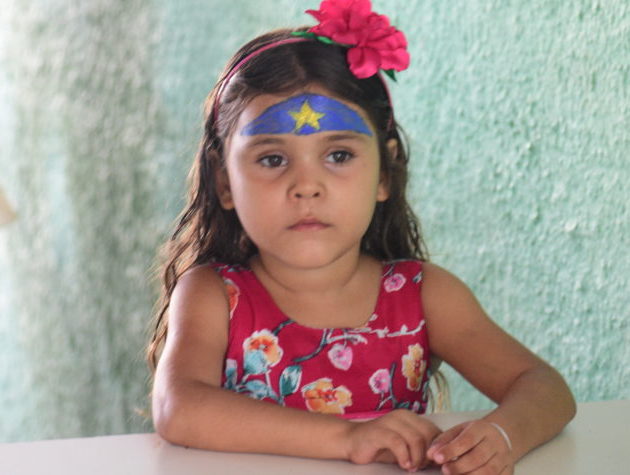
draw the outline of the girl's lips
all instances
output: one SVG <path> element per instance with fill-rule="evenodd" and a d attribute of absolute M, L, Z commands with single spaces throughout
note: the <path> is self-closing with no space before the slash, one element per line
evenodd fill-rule
<path fill-rule="evenodd" d="M 290 230 L 297 231 L 315 231 L 325 229 L 331 226 L 316 219 L 303 219 L 294 224 L 289 227 Z"/>

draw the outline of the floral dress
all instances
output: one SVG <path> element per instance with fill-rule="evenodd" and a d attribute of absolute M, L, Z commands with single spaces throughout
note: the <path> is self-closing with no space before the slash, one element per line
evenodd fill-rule
<path fill-rule="evenodd" d="M 429 360 L 428 336 L 421 303 L 422 263 L 417 261 L 392 261 L 384 264 L 379 295 L 373 314 L 363 326 L 355 328 L 312 328 L 297 323 L 283 313 L 251 270 L 243 267 L 214 264 L 214 268 L 224 280 L 229 298 L 230 310 L 229 334 L 222 383 L 223 387 L 254 398 L 315 412 L 333 414 L 348 418 L 371 418 L 398 408 L 405 408 L 421 414 L 426 410 Z"/>

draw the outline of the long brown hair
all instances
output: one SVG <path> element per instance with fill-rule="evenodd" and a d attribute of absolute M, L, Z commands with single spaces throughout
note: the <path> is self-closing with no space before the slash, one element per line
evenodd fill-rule
<path fill-rule="evenodd" d="M 256 247 L 247 237 L 234 210 L 225 210 L 220 205 L 216 190 L 215 175 L 223 166 L 224 144 L 242 111 L 253 98 L 262 94 L 292 93 L 310 84 L 320 85 L 334 95 L 357 105 L 365 111 L 377 132 L 380 155 L 381 170 L 388 183 L 389 197 L 386 201 L 377 203 L 373 217 L 361 243 L 361 251 L 380 260 L 407 259 L 426 260 L 428 257 L 417 219 L 406 200 L 408 153 L 399 128 L 394 119 L 390 99 L 381 79 L 376 75 L 366 79 L 358 79 L 350 72 L 346 60 L 346 48 L 313 40 L 280 45 L 269 49 L 250 59 L 225 83 L 226 78 L 238 63 L 251 53 L 265 46 L 290 37 L 293 30 L 286 29 L 267 33 L 247 43 L 234 55 L 206 100 L 204 108 L 204 133 L 189 176 L 188 200 L 172 236 L 163 248 L 161 270 L 162 290 L 156 313 L 152 339 L 147 350 L 147 359 L 153 371 L 168 332 L 168 310 L 172 293 L 181 275 L 191 267 L 211 262 L 246 265 L 248 261 L 257 251 Z M 391 138 L 398 141 L 398 154 L 390 158 L 386 144 Z"/>

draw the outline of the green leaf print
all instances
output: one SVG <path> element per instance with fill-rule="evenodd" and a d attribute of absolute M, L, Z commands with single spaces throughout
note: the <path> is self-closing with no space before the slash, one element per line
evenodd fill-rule
<path fill-rule="evenodd" d="M 280 393 L 283 398 L 291 394 L 295 393 L 299 386 L 302 374 L 301 365 L 293 365 L 285 368 L 281 375 L 280 380 Z"/>
<path fill-rule="evenodd" d="M 273 389 L 263 382 L 258 380 L 251 380 L 244 385 L 245 389 L 251 397 L 258 399 L 263 399 L 267 397 L 277 399 L 277 396 L 273 390 Z"/>

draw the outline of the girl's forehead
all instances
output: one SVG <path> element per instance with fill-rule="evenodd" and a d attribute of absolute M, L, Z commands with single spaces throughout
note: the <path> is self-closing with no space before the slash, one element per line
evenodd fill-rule
<path fill-rule="evenodd" d="M 277 95 L 263 94 L 252 99 L 242 112 L 237 123 L 236 135 L 250 136 L 264 134 L 283 134 L 308 135 L 320 132 L 341 131 L 349 131 L 369 136 L 373 135 L 366 113 L 358 106 L 333 96 L 321 89 L 311 89 L 284 95 Z"/>

